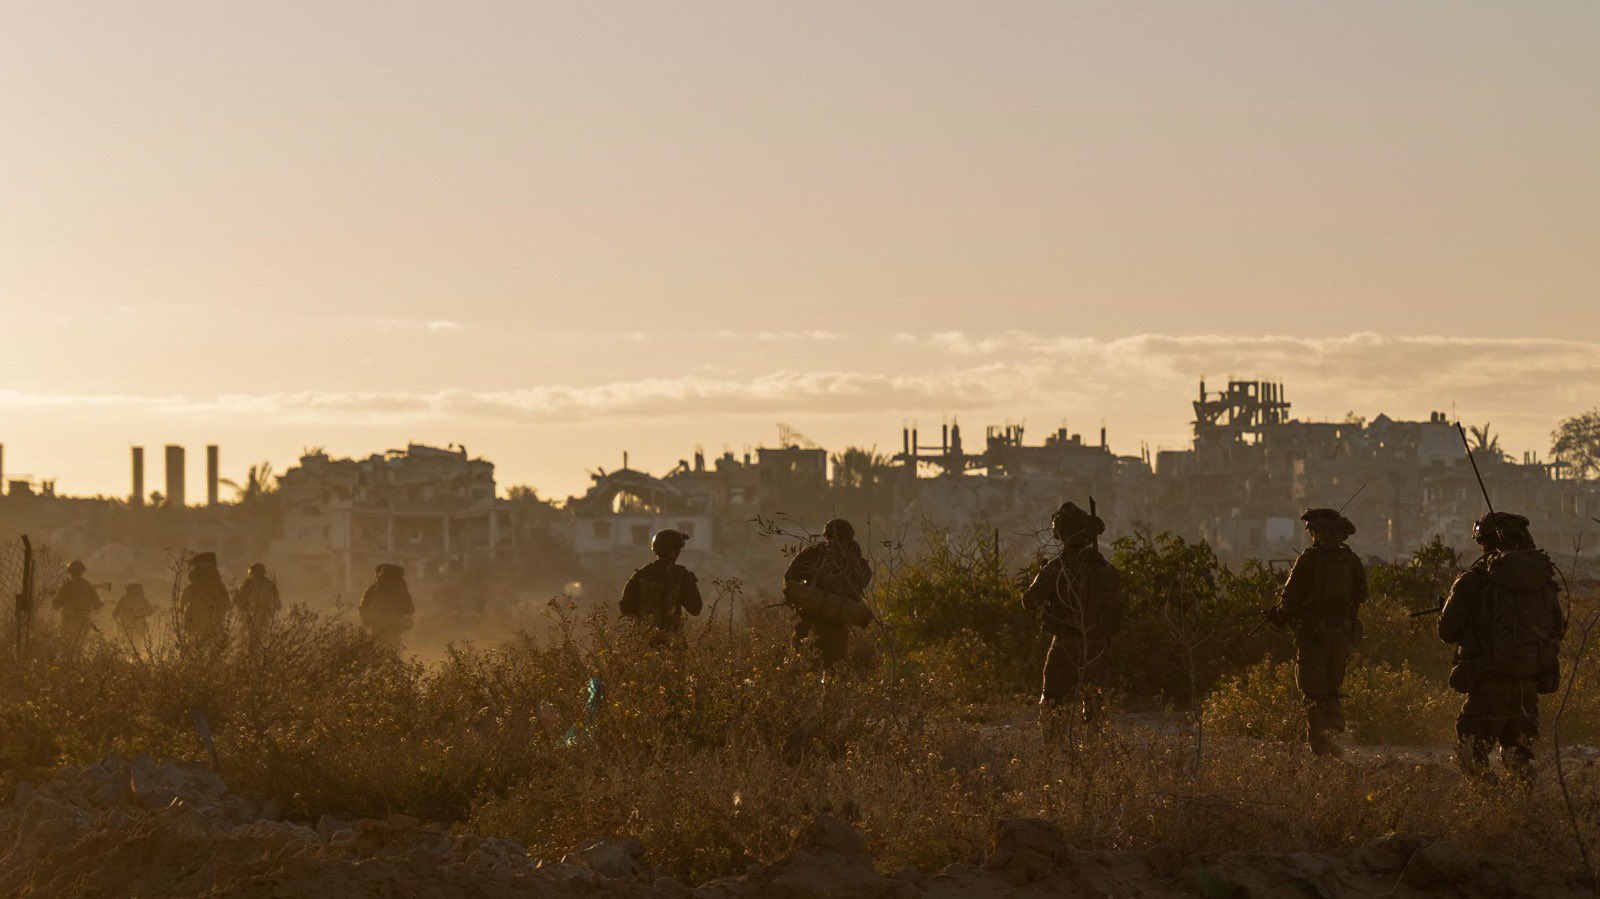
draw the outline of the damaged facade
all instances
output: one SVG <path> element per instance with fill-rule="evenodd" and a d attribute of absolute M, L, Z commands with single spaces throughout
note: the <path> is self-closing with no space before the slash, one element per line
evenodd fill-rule
<path fill-rule="evenodd" d="M 357 460 L 310 452 L 277 480 L 278 490 L 229 503 L 217 500 L 217 451 L 207 448 L 206 505 L 189 506 L 144 493 L 143 450 L 134 447 L 132 500 L 57 496 L 45 480 L 16 478 L 0 500 L 0 534 L 30 533 L 67 558 L 83 558 L 106 580 L 141 580 L 158 592 L 171 578 L 169 547 L 217 551 L 231 580 L 251 561 L 266 560 L 289 594 L 314 602 L 358 595 L 380 561 L 405 565 L 419 595 L 509 594 L 544 598 L 563 589 L 606 597 L 649 556 L 650 537 L 669 526 L 692 535 L 683 560 L 705 580 L 740 577 L 759 592 L 778 579 L 788 540 L 763 536 L 758 519 L 814 534 L 832 516 L 851 518 L 867 546 L 898 540 L 915 553 L 928 529 L 991 528 L 1016 565 L 1045 543 L 1048 516 L 1062 501 L 1096 502 L 1110 539 L 1144 528 L 1208 541 L 1225 560 L 1291 558 L 1304 541 L 1297 515 L 1308 506 L 1342 507 L 1359 529 L 1350 544 L 1365 558 L 1401 559 L 1436 534 L 1471 557 L 1470 526 L 1485 507 L 1455 425 L 1439 411 L 1421 420 L 1304 421 L 1294 418 L 1282 384 L 1232 380 L 1221 391 L 1199 386 L 1189 449 L 1122 456 L 1110 451 L 1103 428 L 1091 441 L 1061 427 L 1035 443 L 1020 425 L 992 426 L 975 445 L 955 421 L 942 428 L 935 443 L 906 428 L 892 457 L 854 448 L 833 455 L 790 427 L 780 425 L 778 445 L 709 459 L 700 450 L 659 476 L 628 467 L 595 473 L 585 494 L 554 505 L 519 487 L 499 496 L 493 464 L 456 447 L 409 446 Z M 1496 507 L 1526 514 L 1541 545 L 1564 557 L 1600 512 L 1600 482 L 1564 478 L 1558 466 L 1484 450 L 1475 454 Z M 183 453 L 168 449 L 168 482 L 182 484 Z"/>

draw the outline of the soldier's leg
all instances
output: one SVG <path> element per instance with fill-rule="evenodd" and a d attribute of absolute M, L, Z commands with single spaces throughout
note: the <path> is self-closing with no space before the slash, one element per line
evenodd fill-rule
<path fill-rule="evenodd" d="M 1331 684 L 1328 644 L 1321 633 L 1297 634 L 1297 684 L 1302 693 L 1306 716 L 1305 738 L 1315 754 L 1331 753 L 1332 739 L 1329 730 L 1329 699 L 1336 699 L 1336 691 Z"/>
<path fill-rule="evenodd" d="M 831 667 L 845 663 L 848 659 L 848 627 L 841 623 L 831 623 L 818 629 L 817 636 L 824 664 Z"/>
<path fill-rule="evenodd" d="M 1502 764 L 1511 772 L 1523 775 L 1531 774 L 1531 763 L 1534 757 L 1534 746 L 1539 731 L 1537 683 L 1532 680 L 1523 680 L 1508 688 L 1505 704 L 1507 722 L 1499 737 Z"/>
<path fill-rule="evenodd" d="M 1057 742 L 1072 735 L 1081 700 L 1082 670 L 1082 654 L 1079 642 L 1069 637 L 1054 636 L 1048 651 L 1044 668 L 1041 696 L 1040 718 L 1046 741 Z"/>
<path fill-rule="evenodd" d="M 1350 636 L 1342 632 L 1331 632 L 1324 636 L 1323 658 L 1325 691 L 1316 710 L 1316 725 L 1320 733 L 1317 742 L 1321 754 L 1340 755 L 1341 751 L 1335 739 L 1335 735 L 1345 733 L 1346 721 L 1342 707 L 1342 690 L 1346 675 L 1352 644 Z"/>
<path fill-rule="evenodd" d="M 1079 688 L 1082 698 L 1082 711 L 1085 722 L 1091 730 L 1098 730 L 1103 726 L 1108 715 L 1109 694 L 1105 686 L 1109 662 L 1108 658 L 1109 644 L 1103 639 L 1098 639 L 1084 644 L 1079 665 L 1081 683 Z"/>
<path fill-rule="evenodd" d="M 1055 636 L 1048 650 L 1043 673 L 1041 699 L 1041 705 L 1058 709 L 1076 704 L 1079 698 L 1078 694 L 1080 673 L 1078 655 L 1074 643 L 1070 638 Z"/>
<path fill-rule="evenodd" d="M 1493 694 L 1481 686 L 1468 694 L 1457 720 L 1457 760 L 1462 769 L 1472 774 L 1482 775 L 1488 773 L 1489 754 L 1499 734 L 1495 725 L 1495 702 Z"/>

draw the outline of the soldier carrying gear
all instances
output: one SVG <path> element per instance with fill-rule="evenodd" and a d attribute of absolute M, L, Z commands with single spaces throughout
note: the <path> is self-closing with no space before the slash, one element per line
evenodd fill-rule
<path fill-rule="evenodd" d="M 202 552 L 191 557 L 188 564 L 188 580 L 180 595 L 181 619 L 184 631 L 190 638 L 205 641 L 219 640 L 225 633 L 227 616 L 231 603 L 228 592 L 219 572 L 215 552 Z"/>
<path fill-rule="evenodd" d="M 622 615 L 643 624 L 651 625 L 661 633 L 676 633 L 682 630 L 684 613 L 699 616 L 703 603 L 695 575 L 677 561 L 690 536 L 674 529 L 663 529 L 653 536 L 651 547 L 657 558 L 634 572 L 624 587 L 619 606 Z"/>
<path fill-rule="evenodd" d="M 377 641 L 398 650 L 402 645 L 402 638 L 413 627 L 414 604 L 404 577 L 404 569 L 399 565 L 384 563 L 375 567 L 375 582 L 364 591 L 359 608 L 360 619 Z"/>
<path fill-rule="evenodd" d="M 806 547 L 796 554 L 784 574 L 786 601 L 797 613 L 793 642 L 797 649 L 815 648 L 824 667 L 844 662 L 848 657 L 849 627 L 865 627 L 873 618 L 863 599 L 872 577 L 871 565 L 864 557 L 852 524 L 843 518 L 827 521 L 823 531 L 824 540 Z"/>
<path fill-rule="evenodd" d="M 75 644 L 83 639 L 92 624 L 92 616 L 104 605 L 95 586 L 85 579 L 86 567 L 82 561 L 74 560 L 67 567 L 68 578 L 61 585 L 53 596 L 51 606 L 59 612 L 62 632 L 68 641 Z"/>
<path fill-rule="evenodd" d="M 1316 755 L 1340 755 L 1334 736 L 1345 731 L 1341 692 L 1350 655 L 1361 639 L 1360 607 L 1368 598 L 1367 574 L 1358 556 L 1344 543 L 1356 530 L 1353 524 L 1337 510 L 1317 507 L 1301 514 L 1312 544 L 1298 555 L 1282 591 L 1282 603 L 1268 615 L 1270 620 L 1293 631 L 1297 653 L 1297 682 L 1303 696 L 1307 719 L 1306 740 Z"/>
<path fill-rule="evenodd" d="M 136 647 L 146 642 L 148 635 L 148 619 L 154 612 L 154 608 L 140 583 L 130 583 L 125 586 L 123 595 L 119 598 L 111 614 L 127 640 Z"/>
<path fill-rule="evenodd" d="M 258 561 L 248 568 L 246 578 L 235 595 L 234 604 L 248 633 L 254 637 L 262 635 L 271 625 L 282 606 L 280 595 L 276 582 L 269 576 L 266 566 Z"/>
<path fill-rule="evenodd" d="M 1440 639 L 1457 646 L 1449 686 L 1468 695 L 1457 721 L 1458 761 L 1468 772 L 1487 773 L 1489 756 L 1496 744 L 1500 745 L 1502 762 L 1509 770 L 1525 772 L 1533 756 L 1532 744 L 1538 734 L 1537 694 L 1554 692 L 1560 685 L 1559 649 L 1568 623 L 1561 605 L 1554 563 L 1534 544 L 1525 516 L 1493 511 L 1475 523 L 1473 533 L 1484 554 L 1454 582 L 1437 624 Z"/>
<path fill-rule="evenodd" d="M 1113 636 L 1119 631 L 1125 607 L 1120 572 L 1099 552 L 1098 537 L 1106 530 L 1103 520 L 1068 501 L 1052 515 L 1051 533 L 1063 545 L 1060 553 L 1045 564 L 1022 596 L 1024 607 L 1041 615 L 1043 631 L 1052 637 L 1042 676 L 1041 706 L 1058 709 L 1069 703 L 1077 704 L 1090 722 L 1098 721 L 1103 713 L 1101 698 L 1091 690 L 1088 679 L 1101 668 Z"/>

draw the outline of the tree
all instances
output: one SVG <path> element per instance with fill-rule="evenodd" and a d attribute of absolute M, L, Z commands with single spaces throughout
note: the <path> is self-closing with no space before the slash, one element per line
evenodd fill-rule
<path fill-rule="evenodd" d="M 833 454 L 832 461 L 834 486 L 852 488 L 871 489 L 881 485 L 893 467 L 890 458 L 876 452 L 875 448 L 848 447 L 841 453 Z"/>
<path fill-rule="evenodd" d="M 1600 475 L 1600 407 L 1563 420 L 1552 433 L 1551 456 L 1580 479 Z"/>
<path fill-rule="evenodd" d="M 1502 451 L 1498 436 L 1491 431 L 1492 423 L 1487 422 L 1481 426 L 1469 426 L 1467 430 L 1471 440 L 1471 448 L 1474 454 L 1481 458 L 1500 460 L 1504 458 L 1506 454 Z"/>
<path fill-rule="evenodd" d="M 234 490 L 237 502 L 241 504 L 251 504 L 277 492 L 278 482 L 274 476 L 270 462 L 264 461 L 249 467 L 244 484 L 223 478 L 219 482 Z"/>

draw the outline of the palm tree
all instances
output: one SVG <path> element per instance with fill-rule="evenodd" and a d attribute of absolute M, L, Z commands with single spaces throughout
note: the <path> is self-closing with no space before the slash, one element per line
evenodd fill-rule
<path fill-rule="evenodd" d="M 263 461 L 248 468 L 246 480 L 243 484 L 222 478 L 219 482 L 235 490 L 235 499 L 240 504 L 247 504 L 255 502 L 277 492 L 279 484 L 274 476 L 270 462 Z"/>
<path fill-rule="evenodd" d="M 1471 447 L 1474 453 L 1482 457 L 1498 460 L 1502 459 L 1506 456 L 1500 445 L 1498 435 L 1491 432 L 1492 423 L 1487 422 L 1481 426 L 1468 426 L 1468 433 L 1471 439 Z"/>
<path fill-rule="evenodd" d="M 832 455 L 833 477 L 834 484 L 841 487 L 870 488 L 878 486 L 892 466 L 892 460 L 888 457 L 877 453 L 875 449 L 865 449 L 858 447 L 848 447 L 841 453 Z"/>

